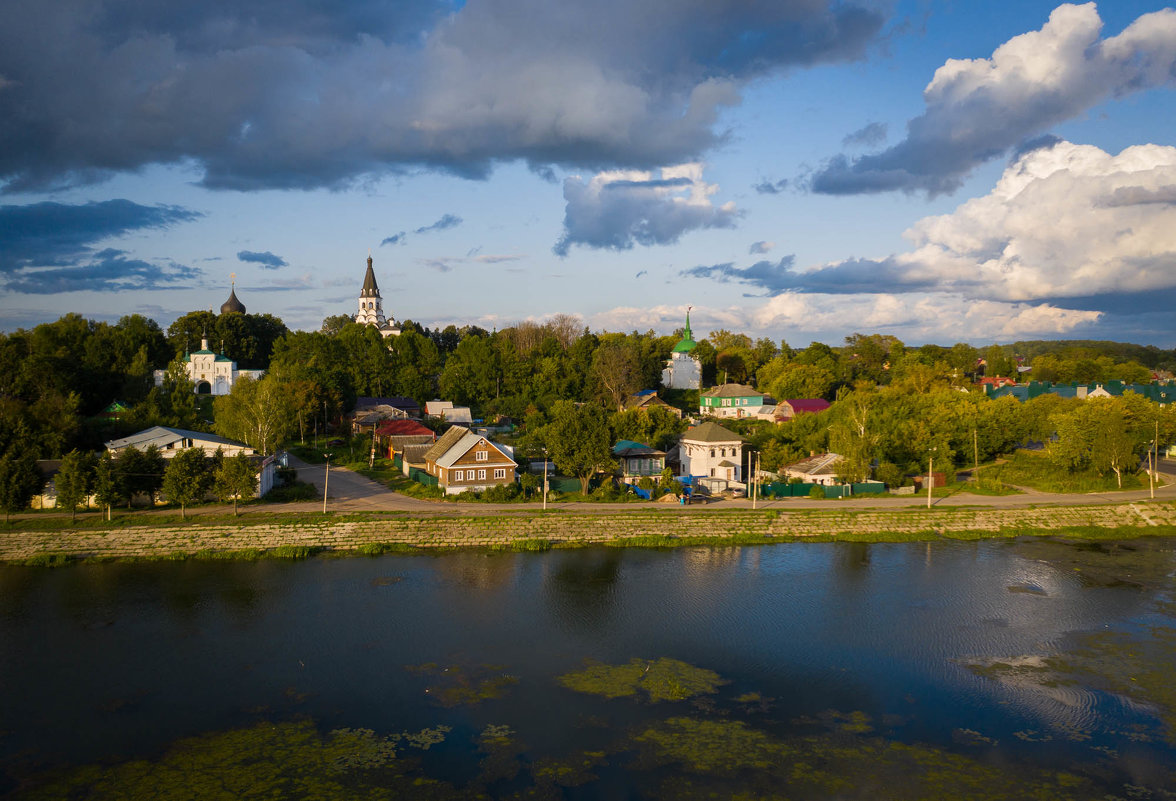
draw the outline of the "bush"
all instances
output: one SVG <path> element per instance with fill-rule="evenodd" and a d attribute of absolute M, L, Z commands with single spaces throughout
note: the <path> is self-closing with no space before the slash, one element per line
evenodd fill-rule
<path fill-rule="evenodd" d="M 896 488 L 903 485 L 904 477 L 902 470 L 896 464 L 888 462 L 881 462 L 875 470 L 875 479 L 885 484 L 890 488 Z"/>
<path fill-rule="evenodd" d="M 648 492 L 654 490 L 657 485 L 651 477 L 647 476 L 642 476 L 637 483 L 637 487 Z"/>
<path fill-rule="evenodd" d="M 824 488 L 819 485 L 815 485 L 809 490 L 808 496 L 810 499 L 819 500 L 824 499 L 826 496 Z"/>
<path fill-rule="evenodd" d="M 281 485 L 292 485 L 298 483 L 297 474 L 297 470 L 289 467 L 278 467 L 275 472 L 276 478 Z"/>
<path fill-rule="evenodd" d="M 511 484 L 497 485 L 490 488 L 483 493 L 482 497 L 483 501 L 499 503 L 509 502 L 518 498 L 522 491 L 518 484 L 512 482 Z"/>

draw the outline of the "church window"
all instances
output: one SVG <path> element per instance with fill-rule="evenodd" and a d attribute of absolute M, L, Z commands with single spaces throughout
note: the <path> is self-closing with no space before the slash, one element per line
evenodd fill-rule
<path fill-rule="evenodd" d="M 710 458 L 714 458 L 715 456 L 715 449 L 711 448 L 710 451 Z"/>

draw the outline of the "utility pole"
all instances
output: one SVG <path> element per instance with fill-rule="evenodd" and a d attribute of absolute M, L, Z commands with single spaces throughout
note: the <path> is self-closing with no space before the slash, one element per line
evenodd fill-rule
<path fill-rule="evenodd" d="M 372 433 L 372 439 L 369 460 L 369 469 L 374 469 L 374 464 L 376 449 L 376 424 L 373 424 Z"/>
<path fill-rule="evenodd" d="M 545 512 L 547 508 L 548 478 L 548 472 L 547 465 L 548 465 L 546 448 L 543 449 L 544 463 L 543 490 L 542 495 L 542 507 Z"/>
<path fill-rule="evenodd" d="M 756 502 L 758 491 L 758 476 L 759 456 L 756 452 L 755 457 L 756 468 L 753 472 L 752 497 L 753 510 L 756 510 Z"/>
<path fill-rule="evenodd" d="M 327 503 L 329 480 L 329 460 L 332 454 L 328 453 L 324 453 L 325 461 L 324 487 L 323 504 L 323 513 L 327 513 Z"/>
<path fill-rule="evenodd" d="M 934 484 L 933 467 L 933 455 L 935 451 L 935 447 L 930 450 L 928 474 L 927 501 L 927 508 L 930 509 L 932 504 L 932 489 Z"/>
<path fill-rule="evenodd" d="M 974 469 L 973 478 L 976 479 L 978 470 L 978 439 L 977 430 L 974 426 L 973 436 L 974 434 Z"/>

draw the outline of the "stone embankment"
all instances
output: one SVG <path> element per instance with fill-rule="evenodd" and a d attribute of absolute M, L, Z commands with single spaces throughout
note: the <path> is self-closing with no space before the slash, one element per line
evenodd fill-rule
<path fill-rule="evenodd" d="M 130 527 L 108 530 L 0 531 L 0 562 L 23 562 L 49 554 L 75 558 L 164 558 L 204 552 L 301 548 L 347 551 L 380 545 L 404 545 L 422 548 L 511 547 L 520 543 L 583 544 L 659 538 L 678 539 L 743 540 L 829 536 L 894 534 L 898 540 L 921 534 L 948 536 L 1008 532 L 1043 533 L 1064 528 L 1141 529 L 1176 526 L 1176 508 L 1170 503 L 1135 503 L 1103 506 L 1026 508 L 1022 509 L 945 508 L 928 510 L 828 511 L 721 511 L 684 515 L 642 511 L 607 514 L 553 512 L 504 516 L 416 518 L 397 516 L 299 523 L 227 525 L 192 524 L 167 527 Z"/>

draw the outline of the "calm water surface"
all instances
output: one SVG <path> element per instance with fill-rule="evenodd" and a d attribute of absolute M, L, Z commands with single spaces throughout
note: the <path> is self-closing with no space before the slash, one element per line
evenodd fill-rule
<path fill-rule="evenodd" d="M 224 798 L 273 791 L 277 797 L 691 798 L 696 797 L 865 798 L 1018 797 L 1010 787 L 1036 787 L 1044 798 L 1172 798 L 1176 713 L 1176 542 L 1143 540 L 1099 545 L 1031 541 L 916 544 L 806 544 L 720 549 L 554 551 L 540 554 L 462 554 L 232 563 L 203 562 L 81 565 L 58 569 L 0 567 L 0 795 L 41 798 L 215 797 L 206 787 L 233 788 Z M 185 776 L 183 789 L 160 789 Z"/>

